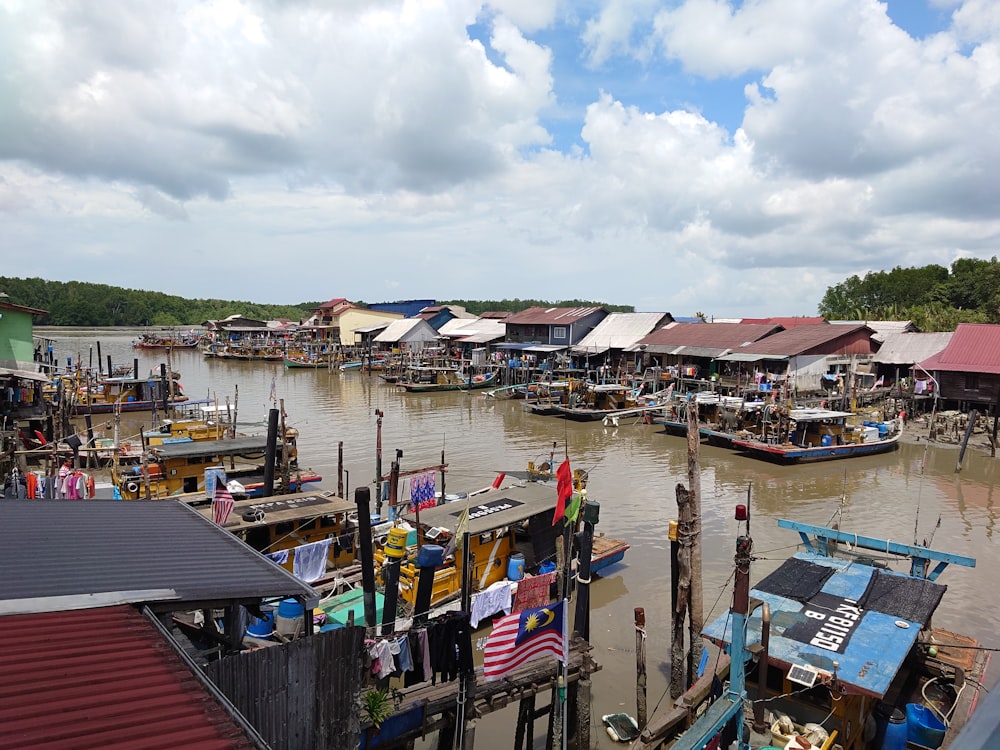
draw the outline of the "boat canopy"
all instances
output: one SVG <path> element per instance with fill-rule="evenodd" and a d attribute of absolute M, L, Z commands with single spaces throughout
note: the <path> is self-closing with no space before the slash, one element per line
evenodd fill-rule
<path fill-rule="evenodd" d="M 420 512 L 420 524 L 425 527 L 436 527 L 455 532 L 458 526 L 459 517 L 464 509 L 469 508 L 468 530 L 472 534 L 479 534 L 515 524 L 543 512 L 554 512 L 557 498 L 555 485 L 529 482 L 522 486 L 515 486 L 474 496 L 467 500 L 448 503 Z M 414 514 L 407 512 L 406 519 L 413 520 Z"/>
<path fill-rule="evenodd" d="M 260 453 L 266 451 L 267 441 L 266 435 L 217 440 L 205 440 L 150 446 L 150 450 L 160 459 L 171 459 L 238 455 Z"/>
<path fill-rule="evenodd" d="M 800 552 L 785 562 L 752 589 L 750 597 L 767 603 L 770 607 L 771 625 L 769 644 L 769 661 L 788 670 L 795 665 L 830 675 L 836 662 L 837 679 L 847 693 L 884 697 L 916 640 L 922 627 L 928 624 L 947 587 L 933 581 L 866 565 L 857 560 L 836 559 L 813 553 Z M 731 613 L 725 612 L 703 629 L 703 635 L 721 646 L 732 642 Z M 761 611 L 758 607 L 747 621 L 747 644 L 758 643 L 761 638 Z"/>
<path fill-rule="evenodd" d="M 356 504 L 337 496 L 331 491 L 294 493 L 263 498 L 254 498 L 236 501 L 224 528 L 236 532 L 251 528 L 271 525 L 276 523 L 311 519 L 322 516 L 330 516 L 356 512 L 357 508 Z M 213 509 L 210 505 L 196 509 L 209 520 L 213 519 Z M 254 511 L 262 511 L 263 515 L 249 515 Z"/>
<path fill-rule="evenodd" d="M 828 420 L 841 420 L 855 415 L 849 412 L 838 411 L 818 408 L 799 408 L 790 410 L 788 417 L 797 422 L 817 421 Z"/>

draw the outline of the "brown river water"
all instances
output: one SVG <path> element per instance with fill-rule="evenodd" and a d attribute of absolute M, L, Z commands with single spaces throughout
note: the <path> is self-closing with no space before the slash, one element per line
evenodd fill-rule
<path fill-rule="evenodd" d="M 593 679 L 593 747 L 617 746 L 601 730 L 600 715 L 619 712 L 635 715 L 635 606 L 646 609 L 649 710 L 666 697 L 669 668 L 669 520 L 676 518 L 675 485 L 688 483 L 686 441 L 627 417 L 614 427 L 529 414 L 520 402 L 488 399 L 481 392 L 409 394 L 360 371 L 286 370 L 280 362 L 236 362 L 210 359 L 190 350 L 173 352 L 171 361 L 189 398 L 237 399 L 240 428 L 265 427 L 272 379 L 292 426 L 299 428 L 299 462 L 324 476 L 323 488 L 336 489 L 338 444 L 342 442 L 349 498 L 355 488 L 375 480 L 376 410 L 384 412 L 382 440 L 384 469 L 400 449 L 402 470 L 435 465 L 445 450 L 448 493 L 488 485 L 499 471 L 524 470 L 528 462 L 546 460 L 555 441 L 559 458 L 567 450 L 572 467 L 589 471 L 588 496 L 601 502 L 599 531 L 632 544 L 625 559 L 592 585 L 591 641 L 600 670 Z M 975 569 L 951 565 L 938 580 L 949 587 L 933 623 L 977 637 L 988 647 L 1000 647 L 998 579 L 1000 575 L 1000 542 L 995 535 L 1000 508 L 1000 458 L 991 458 L 978 439 L 956 474 L 958 448 L 926 442 L 926 427 L 911 422 L 906 443 L 890 454 L 799 466 L 778 466 L 743 457 L 729 450 L 702 445 L 700 451 L 703 528 L 703 593 L 706 622 L 724 610 L 731 600 L 730 578 L 736 534 L 735 505 L 749 501 L 755 557 L 750 581 L 760 580 L 796 549 L 798 534 L 777 528 L 779 517 L 818 525 L 838 521 L 841 529 L 906 543 L 927 541 L 932 548 L 977 558 Z M 63 364 L 68 356 L 96 366 L 98 340 L 104 362 L 110 353 L 116 366 L 139 358 L 140 374 L 165 361 L 164 353 L 130 349 L 139 332 L 116 329 L 44 329 L 37 332 L 56 339 L 55 353 Z M 511 747 L 517 707 L 482 720 L 476 735 L 477 746 L 488 750 Z M 994 659 L 985 683 L 990 688 L 1000 680 L 1000 659 Z M 134 415 L 136 430 L 149 415 Z"/>

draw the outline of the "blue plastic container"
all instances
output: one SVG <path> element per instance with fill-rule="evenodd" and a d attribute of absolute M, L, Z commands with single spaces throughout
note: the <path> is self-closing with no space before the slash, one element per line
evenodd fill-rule
<path fill-rule="evenodd" d="M 832 445 L 832 435 L 821 435 L 821 446 L 827 447 Z"/>
<path fill-rule="evenodd" d="M 508 565 L 507 577 L 511 581 L 519 581 L 523 579 L 524 573 L 524 556 L 520 553 L 515 553 L 511 555 Z"/>
<path fill-rule="evenodd" d="M 417 557 L 417 566 L 422 568 L 427 567 L 438 567 L 443 563 L 444 557 L 444 548 L 440 545 L 426 544 L 420 547 Z"/>
<path fill-rule="evenodd" d="M 539 574 L 545 574 L 553 572 L 556 570 L 556 563 L 553 561 L 547 561 L 542 563 L 539 567 Z"/>
<path fill-rule="evenodd" d="M 301 617 L 304 613 L 304 608 L 301 603 L 294 599 L 285 599 L 280 602 L 277 613 L 279 617 L 284 617 L 290 619 Z"/>
<path fill-rule="evenodd" d="M 274 628 L 274 612 L 269 608 L 262 608 L 263 618 L 251 617 L 247 630 L 248 635 L 260 638 L 267 638 L 271 636 Z"/>
<path fill-rule="evenodd" d="M 894 709 L 888 720 L 886 727 L 884 739 L 880 750 L 906 750 L 908 729 L 906 715 L 900 709 Z"/>
<path fill-rule="evenodd" d="M 906 709 L 907 731 L 907 739 L 912 742 L 933 749 L 937 748 L 942 744 L 947 728 L 934 712 L 922 704 L 907 704 Z"/>

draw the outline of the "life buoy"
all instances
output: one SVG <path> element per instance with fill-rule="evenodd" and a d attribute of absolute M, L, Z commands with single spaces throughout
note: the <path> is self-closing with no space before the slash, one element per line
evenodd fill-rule
<path fill-rule="evenodd" d="M 129 481 L 131 482 L 126 483 L 125 488 L 127 492 L 133 493 L 137 493 L 139 488 L 138 482 L 133 481 Z"/>

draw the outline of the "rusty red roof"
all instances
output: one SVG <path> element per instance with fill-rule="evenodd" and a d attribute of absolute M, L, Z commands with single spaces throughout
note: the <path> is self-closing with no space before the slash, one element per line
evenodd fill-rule
<path fill-rule="evenodd" d="M 958 326 L 944 350 L 921 362 L 918 367 L 927 371 L 940 371 L 1000 374 L 1000 325 L 963 323 Z"/>
<path fill-rule="evenodd" d="M 798 316 L 794 317 L 747 318 L 742 319 L 741 323 L 758 324 L 771 323 L 779 325 L 786 329 L 804 325 L 814 325 L 828 323 L 823 317 L 819 316 L 811 317 Z"/>
<path fill-rule="evenodd" d="M 600 307 L 554 307 L 548 308 L 535 306 L 513 314 L 506 320 L 506 324 L 549 325 L 567 325 L 604 309 Z"/>
<path fill-rule="evenodd" d="M 125 605 L 105 608 L 0 617 L 0 674 L 4 675 L 0 683 L 0 748 L 21 748 L 184 748 L 188 750 L 216 750 L 259 747 L 194 675 L 153 624 L 133 607 Z"/>
<path fill-rule="evenodd" d="M 862 323 L 851 325 L 831 325 L 827 323 L 802 325 L 785 330 L 736 350 L 742 353 L 785 356 L 793 356 L 805 354 L 863 354 L 871 353 L 870 335 L 875 332 Z"/>
<path fill-rule="evenodd" d="M 780 326 L 773 324 L 718 323 L 687 323 L 682 322 L 670 324 L 656 330 L 639 340 L 638 344 L 660 347 L 665 346 L 690 346 L 710 348 L 735 349 L 746 343 L 756 341 L 780 330 Z"/>

